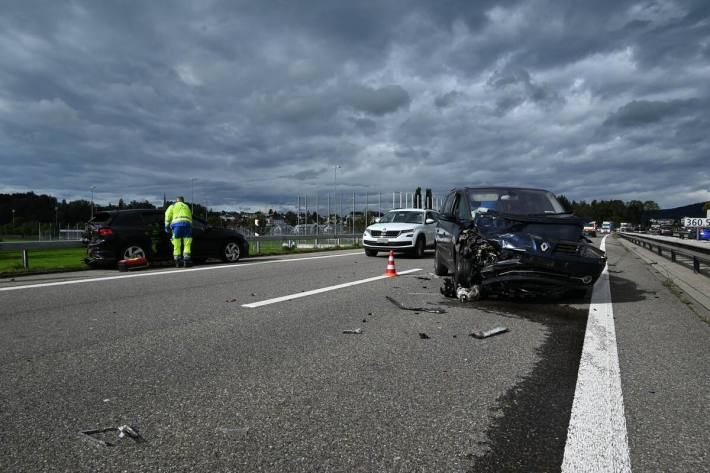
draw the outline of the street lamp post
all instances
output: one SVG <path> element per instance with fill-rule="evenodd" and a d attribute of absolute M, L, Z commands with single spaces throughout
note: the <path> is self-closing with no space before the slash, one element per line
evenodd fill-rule
<path fill-rule="evenodd" d="M 57 206 L 55 206 L 55 227 L 57 231 L 57 236 L 59 236 L 60 231 L 59 233 L 58 220 L 58 213 L 59 207 Z"/>
<path fill-rule="evenodd" d="M 94 213 L 94 191 L 96 187 L 97 186 L 93 185 L 91 187 L 90 185 L 91 195 L 91 219 L 93 219 Z"/>
<path fill-rule="evenodd" d="M 195 178 L 191 178 L 191 213 L 195 212 L 194 211 L 194 186 Z"/>
<path fill-rule="evenodd" d="M 334 204 L 337 194 L 337 169 L 342 167 L 340 166 L 342 165 L 335 165 L 333 166 L 334 170 Z M 337 215 L 335 219 L 335 225 L 337 229 Z M 336 208 L 336 214 L 337 212 L 337 206 Z"/>
<path fill-rule="evenodd" d="M 12 209 L 12 224 L 14 228 L 15 222 L 15 214 L 16 210 L 14 209 Z"/>

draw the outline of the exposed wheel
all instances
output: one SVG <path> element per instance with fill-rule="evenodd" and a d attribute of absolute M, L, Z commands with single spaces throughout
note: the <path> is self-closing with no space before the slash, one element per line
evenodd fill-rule
<path fill-rule="evenodd" d="M 148 253 L 142 246 L 138 245 L 129 245 L 124 247 L 119 256 L 120 259 L 140 258 L 144 258 L 148 259 Z"/>
<path fill-rule="evenodd" d="M 425 241 L 423 237 L 418 237 L 413 251 L 413 255 L 417 258 L 421 258 L 424 256 L 425 246 Z"/>
<path fill-rule="evenodd" d="M 221 258 L 224 262 L 233 263 L 237 262 L 241 256 L 241 249 L 238 243 L 234 241 L 229 241 L 224 247 L 221 256 Z"/>
<path fill-rule="evenodd" d="M 448 269 L 441 261 L 438 246 L 435 250 L 434 269 L 434 274 L 438 276 L 444 276 L 448 275 Z"/>
<path fill-rule="evenodd" d="M 366 256 L 371 257 L 377 256 L 378 252 L 377 250 L 369 249 L 364 249 Z"/>

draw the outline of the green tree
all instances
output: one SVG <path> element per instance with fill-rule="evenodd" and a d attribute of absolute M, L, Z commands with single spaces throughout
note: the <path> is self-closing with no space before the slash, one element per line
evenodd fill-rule
<path fill-rule="evenodd" d="M 562 195 L 557 195 L 557 199 L 565 210 L 565 211 L 570 212 L 574 212 L 573 205 L 566 196 Z"/>

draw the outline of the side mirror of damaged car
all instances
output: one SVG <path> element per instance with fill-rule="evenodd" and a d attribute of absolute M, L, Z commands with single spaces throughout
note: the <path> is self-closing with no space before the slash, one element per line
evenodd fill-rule
<path fill-rule="evenodd" d="M 435 220 L 430 218 L 428 218 L 425 220 L 425 224 L 434 224 L 435 222 Z"/>

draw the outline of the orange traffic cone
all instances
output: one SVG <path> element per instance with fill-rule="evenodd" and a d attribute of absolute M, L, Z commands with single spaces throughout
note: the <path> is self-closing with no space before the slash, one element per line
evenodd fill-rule
<path fill-rule="evenodd" d="M 394 277 L 398 275 L 395 268 L 394 253 L 392 249 L 389 254 L 388 262 L 386 270 L 384 274 L 384 276 L 390 277 Z"/>

